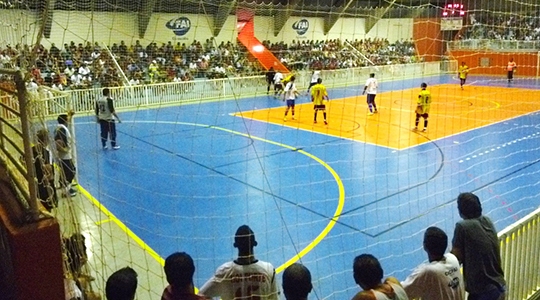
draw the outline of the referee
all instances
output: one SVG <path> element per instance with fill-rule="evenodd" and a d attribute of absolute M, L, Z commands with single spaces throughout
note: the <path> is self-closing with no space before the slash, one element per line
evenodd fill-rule
<path fill-rule="evenodd" d="M 267 89 L 267 94 L 269 94 L 271 85 L 274 84 L 274 78 L 276 73 L 273 67 L 272 67 L 267 71 L 266 75 Z"/>
<path fill-rule="evenodd" d="M 109 88 L 103 88 L 103 96 L 96 102 L 96 106 L 95 110 L 97 122 L 100 124 L 101 134 L 101 139 L 102 147 L 105 151 L 107 148 L 107 140 L 110 139 L 112 149 L 116 150 L 121 148 L 116 143 L 116 131 L 115 118 L 120 123 L 122 122 L 116 113 L 114 107 L 113 100 L 110 96 L 110 92 Z"/>

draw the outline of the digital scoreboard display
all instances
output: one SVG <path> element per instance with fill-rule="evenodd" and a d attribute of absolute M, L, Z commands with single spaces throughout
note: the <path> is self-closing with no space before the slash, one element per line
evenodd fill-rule
<path fill-rule="evenodd" d="M 445 5 L 442 12 L 442 17 L 461 17 L 465 16 L 465 8 L 463 4 L 455 3 L 451 3 L 446 5 Z"/>

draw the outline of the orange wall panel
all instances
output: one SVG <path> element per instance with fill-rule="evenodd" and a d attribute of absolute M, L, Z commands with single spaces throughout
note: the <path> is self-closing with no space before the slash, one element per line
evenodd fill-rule
<path fill-rule="evenodd" d="M 9 187 L 5 184 L 0 183 L 0 268 L 0 280 L 0 299 L 17 299 L 50 300 L 65 299 L 63 261 L 60 228 L 55 218 L 43 218 L 34 222 L 23 222 L 26 213 L 21 206 Z M 9 182 L 4 178 L 8 175 L 0 175 L 0 181 Z M 4 168 L 0 166 L 0 173 L 7 173 Z"/>
<path fill-rule="evenodd" d="M 441 32 L 439 19 L 433 18 L 420 18 L 414 19 L 413 26 L 413 39 L 415 43 L 418 55 L 426 62 L 440 60 L 444 50 L 443 37 Z"/>
<path fill-rule="evenodd" d="M 506 76 L 506 67 L 510 58 L 513 58 L 517 65 L 517 71 L 516 75 L 523 76 L 536 76 L 538 71 L 538 54 L 534 52 L 506 52 L 478 51 L 468 51 L 461 50 L 457 51 L 451 51 L 450 56 L 458 61 L 458 65 L 464 60 L 470 69 L 470 74 L 493 75 L 497 75 Z M 480 65 L 482 61 L 483 61 L 489 64 L 485 66 Z"/>

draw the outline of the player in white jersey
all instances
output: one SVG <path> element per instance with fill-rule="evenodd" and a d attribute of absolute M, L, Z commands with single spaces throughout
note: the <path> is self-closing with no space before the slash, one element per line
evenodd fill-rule
<path fill-rule="evenodd" d="M 310 84 L 308 88 L 308 95 L 312 86 L 313 86 L 318 83 L 318 79 L 322 78 L 321 77 L 320 71 L 316 70 L 317 71 L 313 71 L 311 78 Z"/>
<path fill-rule="evenodd" d="M 362 94 L 368 93 L 367 94 L 367 102 L 369 110 L 368 116 L 369 115 L 373 115 L 373 114 L 378 112 L 377 107 L 375 102 L 375 98 L 377 93 L 378 83 L 377 79 L 375 79 L 375 74 L 371 73 L 365 84 L 364 89 Z"/>
<path fill-rule="evenodd" d="M 223 300 L 239 300 L 246 299 L 278 300 L 278 294 L 277 283 L 275 277 L 275 270 L 272 264 L 255 259 L 253 248 L 257 245 L 253 231 L 246 225 L 242 225 L 236 230 L 234 246 L 238 249 L 238 258 L 233 261 L 221 265 L 216 271 L 213 277 L 206 282 L 199 291 L 199 295 L 209 298 L 219 297 Z"/>
<path fill-rule="evenodd" d="M 445 253 L 448 243 L 448 238 L 444 231 L 436 227 L 428 227 L 425 233 L 423 243 L 424 249 L 427 253 L 429 262 L 421 264 L 401 283 L 410 298 L 432 299 L 445 300 L 461 300 L 465 299 L 465 294 L 463 277 L 460 271 L 460 267 L 458 259 L 451 253 Z"/>
<path fill-rule="evenodd" d="M 295 76 L 292 76 L 286 86 L 284 90 L 285 94 L 283 100 L 286 100 L 286 103 L 287 107 L 284 116 L 284 121 L 286 121 L 289 110 L 291 110 L 293 121 L 295 118 L 295 100 L 299 93 L 296 87 L 295 80 Z"/>
<path fill-rule="evenodd" d="M 276 71 L 276 72 L 273 79 L 274 81 L 274 92 L 275 96 L 277 96 L 283 92 L 283 85 L 282 80 L 283 82 L 284 77 L 282 73 L 278 71 Z"/>

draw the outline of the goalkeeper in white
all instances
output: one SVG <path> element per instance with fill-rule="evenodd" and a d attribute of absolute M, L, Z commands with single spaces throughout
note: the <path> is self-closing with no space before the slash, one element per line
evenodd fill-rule
<path fill-rule="evenodd" d="M 275 270 L 272 264 L 255 259 L 253 248 L 257 245 L 253 231 L 246 225 L 242 225 L 237 230 L 234 241 L 234 245 L 238 250 L 238 258 L 232 261 L 223 264 L 216 270 L 214 276 L 207 281 L 199 291 L 199 295 L 203 296 L 207 298 L 221 297 L 222 300 L 245 299 L 278 300 L 278 292 L 277 283 L 275 277 Z"/>

